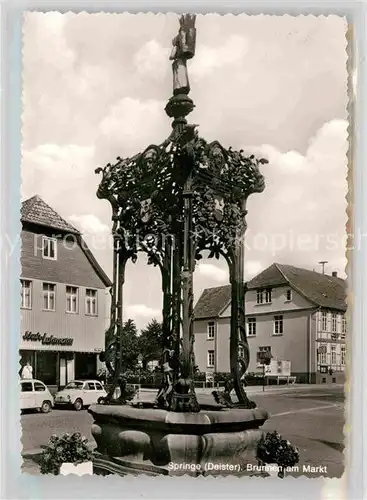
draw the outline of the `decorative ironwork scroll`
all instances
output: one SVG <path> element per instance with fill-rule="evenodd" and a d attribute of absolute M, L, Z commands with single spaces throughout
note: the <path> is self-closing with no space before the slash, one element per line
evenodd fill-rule
<path fill-rule="evenodd" d="M 122 293 L 125 263 L 130 259 L 135 262 L 141 250 L 148 255 L 148 264 L 159 267 L 162 277 L 163 309 L 162 361 L 163 381 L 155 402 L 157 407 L 183 412 L 200 410 L 195 393 L 193 381 L 194 356 L 193 277 L 196 261 L 200 259 L 204 250 L 209 250 L 209 257 L 224 257 L 229 265 L 232 293 L 230 347 L 230 359 L 231 375 L 224 392 L 215 396 L 229 406 L 233 405 L 230 394 L 234 388 L 240 404 L 248 409 L 254 405 L 247 397 L 244 387 L 244 376 L 249 364 L 249 350 L 245 328 L 244 296 L 245 292 L 244 273 L 244 236 L 246 228 L 246 199 L 253 193 L 261 193 L 264 188 L 264 179 L 260 171 L 260 165 L 267 162 L 223 146 L 217 141 L 210 143 L 199 137 L 196 125 L 188 124 L 186 117 L 195 107 L 189 95 L 190 87 L 188 78 L 187 61 L 194 56 L 196 39 L 195 16 L 188 14 L 181 16 L 179 33 L 173 42 L 172 60 L 173 78 L 173 94 L 165 108 L 167 115 L 173 119 L 171 136 L 160 145 L 150 145 L 142 152 L 130 158 L 117 158 L 117 162 L 95 170 L 103 175 L 96 196 L 108 200 L 112 208 L 113 234 L 115 242 L 113 272 L 113 286 L 111 292 L 111 325 L 106 335 L 105 359 L 114 379 L 114 389 L 121 381 L 121 363 Z M 108 402 L 113 399 L 109 393 Z"/>

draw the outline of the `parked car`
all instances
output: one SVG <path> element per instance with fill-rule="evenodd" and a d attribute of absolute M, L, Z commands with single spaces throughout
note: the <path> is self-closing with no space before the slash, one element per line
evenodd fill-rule
<path fill-rule="evenodd" d="M 101 397 L 105 397 L 107 394 L 104 388 L 100 382 L 96 380 L 75 380 L 64 386 L 66 387 L 55 394 L 55 405 L 60 406 L 72 406 L 78 411 L 85 407 L 98 402 L 96 401 Z"/>
<path fill-rule="evenodd" d="M 54 399 L 52 395 L 46 385 L 41 381 L 33 379 L 26 379 L 20 381 L 21 395 L 21 410 L 32 409 L 37 409 L 44 413 L 50 412 L 54 405 Z"/>

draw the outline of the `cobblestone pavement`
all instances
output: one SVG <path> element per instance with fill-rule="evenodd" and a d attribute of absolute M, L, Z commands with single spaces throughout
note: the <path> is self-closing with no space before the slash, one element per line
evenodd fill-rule
<path fill-rule="evenodd" d="M 343 432 L 344 420 L 344 395 L 342 386 L 322 386 L 308 386 L 284 388 L 266 388 L 265 394 L 260 387 L 256 390 L 248 391 L 259 406 L 265 408 L 270 414 L 270 418 L 262 428 L 267 431 L 276 430 L 300 449 L 299 471 L 288 472 L 293 476 L 305 475 L 309 477 L 317 477 L 321 475 L 327 477 L 340 477 L 343 473 L 344 468 L 343 461 L 344 436 Z M 37 462 L 42 446 L 46 444 L 52 434 L 70 433 L 79 431 L 90 440 L 91 446 L 96 446 L 91 434 L 92 416 L 85 410 L 78 412 L 66 409 L 52 411 L 48 414 L 30 413 L 22 415 L 21 419 L 23 431 L 22 443 L 23 447 L 23 471 L 30 474 L 38 474 L 38 467 Z M 212 397 L 204 391 L 198 391 L 198 400 L 204 404 L 212 401 Z M 155 393 L 148 391 L 141 393 L 140 398 L 146 400 L 153 400 Z M 318 471 L 312 472 L 311 467 L 319 467 Z"/>

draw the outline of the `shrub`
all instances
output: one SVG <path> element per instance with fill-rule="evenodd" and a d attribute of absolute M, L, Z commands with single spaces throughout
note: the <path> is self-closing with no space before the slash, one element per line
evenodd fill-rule
<path fill-rule="evenodd" d="M 67 433 L 59 437 L 55 435 L 51 436 L 47 446 L 42 453 L 40 461 L 40 470 L 41 474 L 47 474 L 51 473 L 55 475 L 59 475 L 62 463 L 72 463 L 76 465 L 83 462 L 90 461 L 93 455 L 91 450 L 87 447 L 88 440 L 78 432 L 71 435 Z"/>
<path fill-rule="evenodd" d="M 196 372 L 193 377 L 193 380 L 199 382 L 203 381 L 204 383 L 206 380 L 206 373 L 204 372 Z"/>
<path fill-rule="evenodd" d="M 284 439 L 275 431 L 263 435 L 257 446 L 257 457 L 261 462 L 269 464 L 277 464 L 281 469 L 279 473 L 279 477 L 284 477 L 284 469 L 287 467 L 291 467 L 299 462 L 299 453 L 297 448 L 288 441 Z"/>

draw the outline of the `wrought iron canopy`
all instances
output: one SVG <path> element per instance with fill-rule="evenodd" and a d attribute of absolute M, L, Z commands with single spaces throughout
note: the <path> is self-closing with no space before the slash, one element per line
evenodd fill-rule
<path fill-rule="evenodd" d="M 107 199 L 111 203 L 115 220 L 119 221 L 119 236 L 121 240 L 121 246 L 134 260 L 139 250 L 147 251 L 154 265 L 162 261 L 162 244 L 165 236 L 173 235 L 177 236 L 182 233 L 184 221 L 184 193 L 187 181 L 190 177 L 190 195 L 193 200 L 192 216 L 193 220 L 193 234 L 198 248 L 225 252 L 229 244 L 245 230 L 246 200 L 250 194 L 263 192 L 264 180 L 258 166 L 266 161 L 252 156 L 245 156 L 244 152 L 225 148 L 217 141 L 209 143 L 192 130 L 194 137 L 188 142 L 183 142 L 181 133 L 177 138 L 174 134 L 160 145 L 151 145 L 142 152 L 130 158 L 118 158 L 116 163 L 96 170 L 103 175 L 97 194 L 98 198 Z"/>

